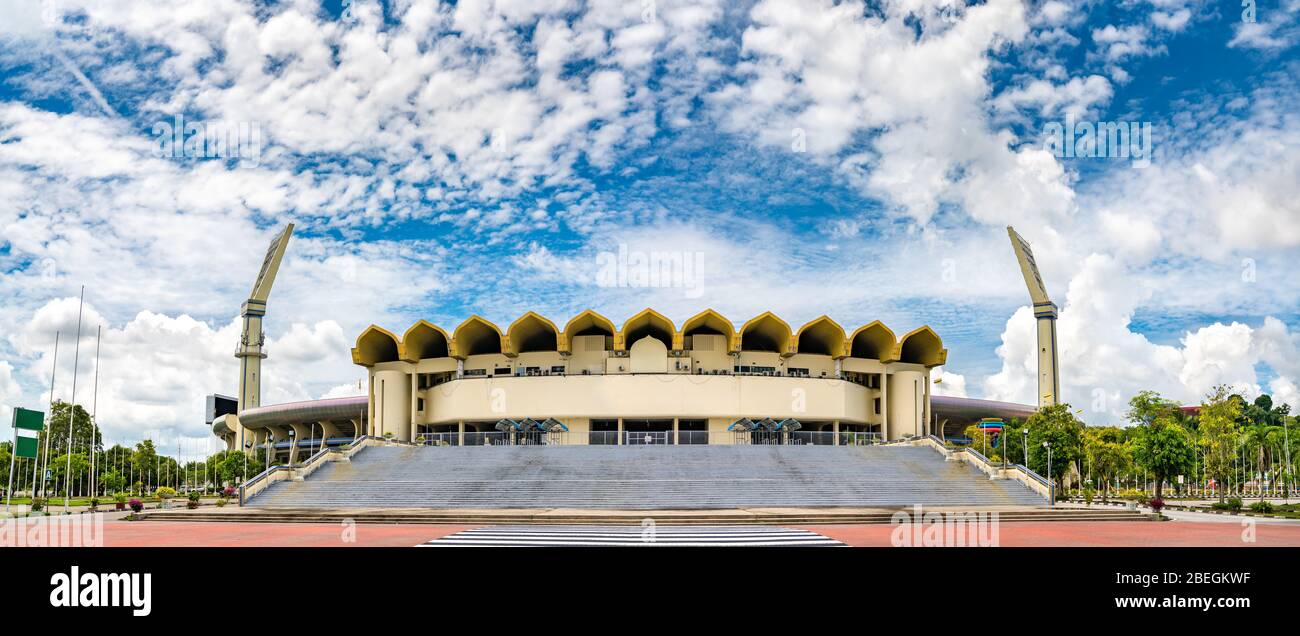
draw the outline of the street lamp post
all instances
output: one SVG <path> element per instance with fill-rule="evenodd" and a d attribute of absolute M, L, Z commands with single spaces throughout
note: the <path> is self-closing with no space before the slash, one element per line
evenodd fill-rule
<path fill-rule="evenodd" d="M 1041 444 L 1047 451 L 1047 465 L 1049 484 L 1049 507 L 1054 507 L 1055 491 L 1054 493 L 1055 483 L 1052 472 L 1051 465 L 1051 445 L 1049 441 L 1045 441 Z"/>
<path fill-rule="evenodd" d="M 1027 470 L 1028 468 L 1028 457 L 1027 453 L 1028 443 L 1028 431 L 1027 427 L 1022 429 L 1023 440 L 1022 449 L 1023 447 L 1024 460 L 1024 464 Z"/>

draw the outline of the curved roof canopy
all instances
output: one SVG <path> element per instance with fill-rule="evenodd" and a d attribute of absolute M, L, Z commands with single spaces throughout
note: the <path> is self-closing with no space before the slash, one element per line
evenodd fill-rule
<path fill-rule="evenodd" d="M 358 338 L 352 352 L 354 363 L 365 366 L 372 366 L 379 363 L 399 361 L 400 353 L 400 347 L 398 338 L 390 332 L 372 324 Z"/>
<path fill-rule="evenodd" d="M 456 357 L 463 358 L 473 355 L 502 353 L 502 333 L 496 325 L 478 316 L 474 315 L 459 325 L 453 334 L 454 349 Z"/>
<path fill-rule="evenodd" d="M 835 358 L 843 358 L 846 354 L 845 349 L 846 335 L 842 327 L 827 316 L 823 315 L 802 326 L 796 334 L 796 345 L 798 353 L 805 354 L 817 354 L 828 355 Z"/>
<path fill-rule="evenodd" d="M 508 329 L 507 339 L 509 343 L 511 352 L 515 354 L 538 351 L 559 351 L 560 334 L 556 326 L 549 320 L 533 312 L 529 311 L 512 323 Z"/>
<path fill-rule="evenodd" d="M 947 352 L 943 347 L 942 342 L 938 335 L 928 326 L 922 326 L 910 332 L 902 338 L 898 347 L 898 359 L 903 362 L 919 364 L 929 367 L 941 365 L 945 362 Z"/>
<path fill-rule="evenodd" d="M 624 324 L 620 334 L 622 338 L 616 338 L 616 350 L 622 350 L 646 336 L 651 336 L 663 342 L 667 349 L 673 349 L 676 331 L 672 321 L 652 309 L 647 308 L 627 320 Z"/>
<path fill-rule="evenodd" d="M 419 360 L 446 357 L 450 355 L 450 338 L 447 333 L 437 326 L 424 320 L 420 320 L 407 330 L 402 339 L 401 344 L 404 359 L 411 362 L 418 362 Z"/>
<path fill-rule="evenodd" d="M 265 406 L 247 409 L 238 415 L 240 424 L 247 428 L 263 428 L 267 426 L 279 426 L 335 420 L 359 420 L 363 418 L 368 406 L 368 396 L 359 396 L 308 401 Z"/>
<path fill-rule="evenodd" d="M 684 349 L 684 338 L 698 334 L 719 335 L 726 336 L 728 350 L 732 348 L 735 332 L 734 325 L 726 318 L 712 309 L 707 309 L 684 321 L 680 333 L 681 339 L 677 343 L 676 349 Z"/>
<path fill-rule="evenodd" d="M 925 325 L 898 339 L 881 321 L 872 321 L 846 336 L 842 326 L 823 314 L 792 332 L 788 324 L 771 312 L 764 312 L 735 329 L 731 320 L 709 308 L 687 319 L 678 331 L 667 317 L 648 307 L 627 320 L 620 329 L 605 316 L 588 309 L 569 320 L 562 331 L 553 322 L 531 310 L 514 321 L 505 334 L 493 323 L 475 314 L 459 325 L 451 336 L 438 326 L 423 320 L 412 325 L 401 338 L 373 324 L 359 336 L 352 351 L 354 363 L 365 366 L 398 361 L 416 362 L 429 359 L 503 353 L 510 356 L 533 351 L 569 352 L 571 337 L 598 335 L 613 338 L 615 350 L 626 350 L 634 342 L 650 335 L 672 350 L 683 350 L 686 336 L 716 334 L 727 336 L 728 350 L 776 352 L 786 356 L 799 353 L 871 359 L 887 362 L 900 361 L 929 367 L 944 364 L 947 352 L 937 334 Z"/>
<path fill-rule="evenodd" d="M 874 359 L 886 362 L 893 360 L 896 339 L 894 333 L 886 326 L 878 320 L 861 327 L 854 331 L 850 339 L 850 355 L 857 358 Z"/>
<path fill-rule="evenodd" d="M 739 349 L 743 351 L 763 351 L 787 354 L 792 332 L 788 324 L 770 312 L 766 312 L 746 322 L 741 328 L 739 334 L 740 345 Z"/>

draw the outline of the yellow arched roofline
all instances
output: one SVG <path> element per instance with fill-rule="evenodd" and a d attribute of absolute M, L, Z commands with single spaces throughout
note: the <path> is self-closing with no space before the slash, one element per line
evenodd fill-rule
<path fill-rule="evenodd" d="M 830 344 L 830 354 L 832 358 L 838 359 L 848 356 L 848 341 L 844 329 L 835 321 L 825 314 L 812 320 L 800 327 L 793 337 L 796 351 L 798 350 L 804 332 L 821 324 L 826 324 L 832 327 L 836 333 Z"/>
<path fill-rule="evenodd" d="M 615 350 L 618 351 L 626 350 L 626 336 L 629 329 L 639 325 L 633 324 L 643 319 L 653 322 L 661 322 L 666 324 L 670 340 L 670 344 L 675 344 L 677 331 L 673 322 L 665 316 L 650 308 L 646 308 L 626 320 L 623 324 L 622 328 L 616 333 L 615 340 Z"/>
<path fill-rule="evenodd" d="M 742 351 L 743 339 L 744 335 L 750 328 L 766 321 L 774 321 L 784 329 L 784 336 L 778 339 L 779 353 L 784 356 L 791 356 L 793 345 L 793 332 L 788 323 L 770 311 L 766 311 L 745 322 L 739 330 L 735 333 L 733 351 Z"/>
<path fill-rule="evenodd" d="M 736 330 L 732 322 L 724 316 L 712 309 L 705 309 L 685 321 L 680 330 L 674 335 L 674 349 L 680 350 L 684 349 L 684 338 L 691 329 L 697 326 L 710 324 L 710 321 L 721 324 L 713 325 L 724 332 L 729 352 L 734 351 L 731 347 L 734 343 Z"/>
<path fill-rule="evenodd" d="M 399 361 L 402 356 L 402 348 L 400 339 L 392 332 L 372 324 L 358 336 L 355 346 L 352 350 L 352 356 L 354 364 L 370 367 L 377 363 Z M 380 359 L 380 354 L 371 350 L 369 343 L 373 337 L 381 337 L 389 339 L 393 345 L 394 353 L 392 359 Z"/>
<path fill-rule="evenodd" d="M 452 358 L 465 359 L 468 355 L 466 347 L 462 340 L 462 332 L 472 324 L 481 324 L 496 333 L 501 353 L 505 353 L 508 349 L 508 342 L 498 326 L 476 314 L 466 319 L 454 329 L 452 343 Z"/>
<path fill-rule="evenodd" d="M 586 309 L 569 320 L 566 324 L 560 338 L 560 351 L 564 353 L 571 353 L 571 339 L 576 336 L 576 332 L 580 331 L 588 326 L 588 322 L 592 327 L 597 325 L 607 329 L 612 339 L 617 340 L 619 332 L 618 328 L 610 319 L 591 309 Z"/>
<path fill-rule="evenodd" d="M 440 335 L 445 341 L 449 357 L 451 353 L 452 338 L 440 327 L 425 320 L 419 320 L 406 330 L 399 344 L 399 354 L 401 359 L 408 362 L 417 362 L 422 358 L 418 353 L 411 350 L 415 344 L 412 337 L 417 336 L 417 329 L 425 329 Z"/>
<path fill-rule="evenodd" d="M 846 349 L 848 355 L 852 357 L 852 347 L 858 336 L 865 331 L 878 330 L 883 330 L 888 336 L 888 344 L 882 345 L 882 353 L 879 359 L 882 362 L 889 362 L 896 359 L 895 355 L 898 348 L 898 340 L 894 332 L 879 320 L 875 320 L 858 328 L 847 338 Z"/>
<path fill-rule="evenodd" d="M 556 345 L 556 351 L 566 350 L 568 347 L 561 348 L 562 333 L 556 325 L 551 321 L 543 316 L 532 311 L 527 311 L 508 326 L 506 336 L 510 355 L 515 355 L 519 354 L 518 345 L 515 340 L 517 334 L 516 331 L 526 322 L 530 321 L 538 323 L 548 328 L 555 335 Z"/>
<path fill-rule="evenodd" d="M 899 341 L 895 351 L 894 359 L 906 362 L 919 363 L 928 368 L 945 364 L 947 351 L 943 346 L 942 340 L 936 332 L 927 325 L 923 325 L 905 334 Z M 903 360 L 903 351 L 909 340 L 915 337 L 924 337 L 928 335 L 932 340 L 933 346 L 927 348 L 923 353 L 920 360 Z"/>

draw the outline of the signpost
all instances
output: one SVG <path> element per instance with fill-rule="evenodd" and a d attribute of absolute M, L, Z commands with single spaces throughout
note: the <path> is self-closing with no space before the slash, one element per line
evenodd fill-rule
<path fill-rule="evenodd" d="M 9 512 L 13 486 L 13 476 L 18 457 L 35 459 L 38 455 L 40 433 L 44 427 L 44 413 L 21 408 L 14 408 L 12 423 L 14 431 L 14 439 L 13 452 L 11 458 L 5 510 Z"/>

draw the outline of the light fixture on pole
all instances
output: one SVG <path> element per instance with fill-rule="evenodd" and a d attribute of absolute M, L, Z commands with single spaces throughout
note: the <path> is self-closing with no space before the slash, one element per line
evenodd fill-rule
<path fill-rule="evenodd" d="M 1051 464 L 1051 445 L 1049 441 L 1043 441 L 1042 446 L 1047 450 L 1047 467 L 1049 483 L 1049 507 L 1054 507 L 1055 493 L 1055 481 L 1052 473 Z"/>

